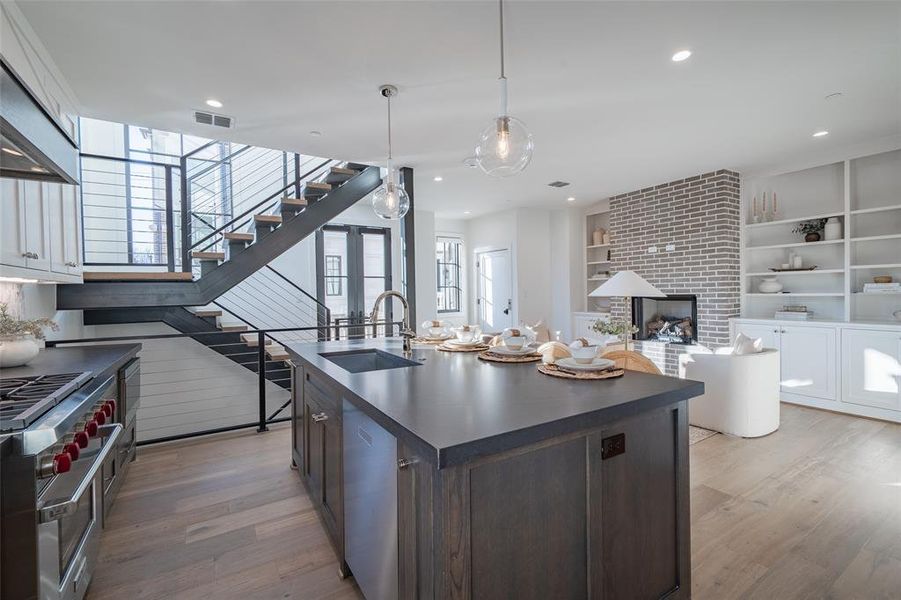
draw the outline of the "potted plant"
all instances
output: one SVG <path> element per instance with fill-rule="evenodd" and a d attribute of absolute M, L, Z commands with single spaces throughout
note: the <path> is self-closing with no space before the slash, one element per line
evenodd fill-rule
<path fill-rule="evenodd" d="M 611 318 L 606 320 L 602 319 L 597 319 L 591 328 L 595 332 L 607 335 L 613 335 L 618 337 L 622 337 L 626 349 L 628 349 L 628 340 L 632 334 L 637 333 L 639 329 L 629 321 L 621 318 Z"/>
<path fill-rule="evenodd" d="M 801 222 L 799 225 L 792 230 L 793 233 L 804 234 L 804 238 L 805 242 L 815 242 L 820 240 L 821 238 L 820 232 L 824 229 L 827 219 L 823 218 L 821 219 L 815 219 Z"/>
<path fill-rule="evenodd" d="M 9 313 L 7 303 L 0 303 L 0 367 L 6 368 L 20 366 L 26 364 L 36 356 L 40 348 L 37 340 L 44 338 L 43 329 L 49 328 L 57 332 L 59 328 L 56 323 L 50 319 L 18 320 Z"/>

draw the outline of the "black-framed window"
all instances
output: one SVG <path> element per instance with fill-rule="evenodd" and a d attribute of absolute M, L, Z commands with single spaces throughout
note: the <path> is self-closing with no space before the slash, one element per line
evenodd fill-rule
<path fill-rule="evenodd" d="M 342 257 L 339 255 L 327 255 L 324 257 L 325 269 L 325 296 L 343 296 L 342 262 Z"/>
<path fill-rule="evenodd" d="M 462 311 L 462 264 L 461 260 L 462 250 L 462 240 L 455 238 L 447 238 L 439 237 L 436 241 L 437 293 L 437 313 L 455 313 Z"/>

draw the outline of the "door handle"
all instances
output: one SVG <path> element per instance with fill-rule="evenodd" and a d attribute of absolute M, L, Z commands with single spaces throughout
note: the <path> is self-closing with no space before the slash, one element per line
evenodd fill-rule
<path fill-rule="evenodd" d="M 311 415 L 312 420 L 317 423 L 322 422 L 328 420 L 328 415 L 324 412 L 320 412 L 322 413 L 318 413 Z"/>
<path fill-rule="evenodd" d="M 507 306 L 503 311 L 504 315 L 509 315 L 512 308 L 512 299 L 508 299 Z"/>

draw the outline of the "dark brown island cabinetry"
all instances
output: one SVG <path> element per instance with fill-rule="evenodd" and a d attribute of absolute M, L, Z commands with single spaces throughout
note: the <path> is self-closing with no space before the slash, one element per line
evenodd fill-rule
<path fill-rule="evenodd" d="M 363 412 L 397 440 L 397 597 L 408 599 L 690 598 L 689 485 L 687 401 L 704 390 L 700 383 L 630 372 L 616 384 L 605 386 L 553 382 L 527 365 L 482 365 L 472 357 L 442 355 L 430 349 L 419 359 L 423 366 L 378 373 L 342 375 L 305 348 L 295 359 L 293 458 L 317 506 L 345 570 L 344 490 L 342 404 Z M 517 402 L 498 401 L 489 394 L 480 400 L 460 401 L 458 396 L 427 392 L 442 384 L 440 370 L 454 371 L 460 389 L 469 387 L 461 370 L 494 385 L 502 385 Z M 543 412 L 537 425 L 513 412 L 490 425 L 502 432 L 487 436 L 472 422 L 508 410 L 537 410 Z M 555 391 L 569 396 L 557 402 L 561 417 L 549 420 L 540 395 Z M 443 411 L 430 403 L 454 402 L 453 410 L 445 413 L 445 428 L 427 429 L 433 413 Z M 372 382 L 393 386 L 408 385 L 408 390 L 387 394 Z M 621 395 L 586 403 L 597 392 Z M 422 399 L 408 398 L 409 389 L 422 392 Z M 335 342 L 314 345 L 331 350 Z M 420 377 L 435 385 L 423 386 Z"/>

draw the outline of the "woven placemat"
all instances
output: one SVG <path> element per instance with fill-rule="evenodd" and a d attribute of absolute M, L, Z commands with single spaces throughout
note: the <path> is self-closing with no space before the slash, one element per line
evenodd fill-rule
<path fill-rule="evenodd" d="M 505 356 L 492 353 L 490 349 L 477 355 L 479 359 L 492 362 L 507 363 L 529 363 L 538 361 L 543 358 L 540 354 L 533 353 L 516 356 Z"/>
<path fill-rule="evenodd" d="M 437 345 L 442 344 L 450 339 L 454 339 L 451 337 L 443 339 L 434 339 L 421 337 L 417 337 L 412 339 L 412 343 L 420 344 Z"/>
<path fill-rule="evenodd" d="M 598 371 L 592 372 L 588 371 L 581 373 L 573 373 L 561 370 L 554 365 L 541 364 L 537 366 L 538 371 L 546 375 L 567 379 L 590 380 L 600 380 L 621 377 L 624 373 L 624 369 L 611 369 L 603 371 Z"/>
<path fill-rule="evenodd" d="M 486 345 L 480 345 L 469 347 L 462 347 L 460 348 L 448 346 L 442 344 L 437 346 L 436 345 L 437 350 L 448 352 L 462 352 L 466 353 L 477 352 L 482 352 L 490 348 Z"/>

